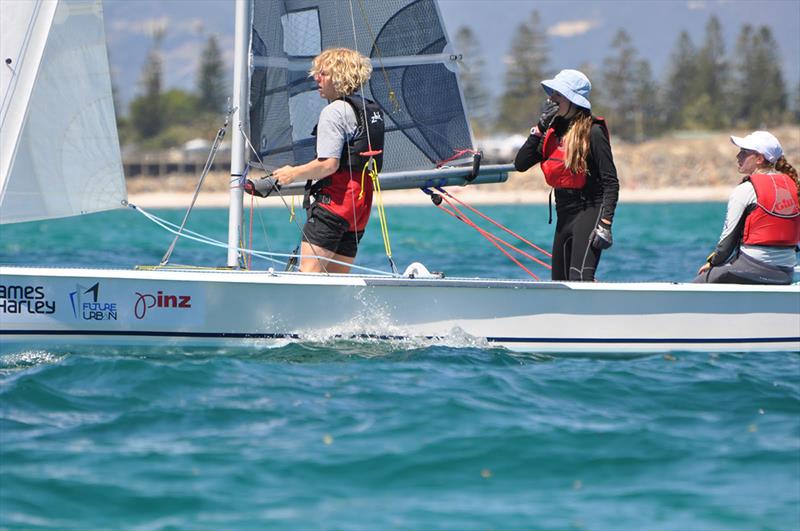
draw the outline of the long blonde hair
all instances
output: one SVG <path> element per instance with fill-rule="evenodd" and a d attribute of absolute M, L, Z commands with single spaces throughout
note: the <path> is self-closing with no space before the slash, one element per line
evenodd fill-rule
<path fill-rule="evenodd" d="M 320 73 L 325 73 L 331 77 L 334 88 L 339 96 L 347 96 L 358 90 L 370 78 L 372 71 L 372 66 L 369 59 L 358 52 L 347 48 L 332 48 L 324 51 L 314 58 L 309 74 L 312 77 Z"/>
<path fill-rule="evenodd" d="M 798 177 L 798 172 L 793 166 L 789 164 L 784 155 L 780 155 L 782 156 L 775 162 L 775 169 L 780 172 L 790 176 L 794 181 L 797 187 L 798 191 L 798 198 L 800 201 L 800 180 Z"/>
<path fill-rule="evenodd" d="M 580 114 L 573 119 L 564 137 L 565 155 L 565 165 L 571 172 L 579 174 L 586 173 L 590 142 L 590 134 L 593 121 L 590 110 L 580 109 Z"/>

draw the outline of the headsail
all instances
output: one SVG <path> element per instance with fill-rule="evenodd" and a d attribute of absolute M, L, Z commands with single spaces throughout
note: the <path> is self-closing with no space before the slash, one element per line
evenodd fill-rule
<path fill-rule="evenodd" d="M 35 0 L 26 2 L 3 2 L 0 30 L 0 55 L 4 63 L 0 67 L 0 216 L 0 224 L 70 216 L 120 207 L 126 196 L 111 90 L 110 74 L 100 0 Z"/>
<path fill-rule="evenodd" d="M 313 0 L 255 0 L 253 10 L 250 127 L 252 141 L 267 169 L 306 162 L 314 157 L 314 140 L 311 133 L 320 111 L 326 102 L 319 97 L 315 83 L 307 74 L 313 57 L 325 49 L 338 46 L 352 48 L 371 58 L 374 73 L 363 94 L 383 106 L 386 118 L 386 135 L 383 173 L 431 168 L 460 150 L 473 148 L 474 144 L 455 70 L 457 57 L 452 54 L 436 2 L 432 0 L 384 0 L 380 2 Z"/>

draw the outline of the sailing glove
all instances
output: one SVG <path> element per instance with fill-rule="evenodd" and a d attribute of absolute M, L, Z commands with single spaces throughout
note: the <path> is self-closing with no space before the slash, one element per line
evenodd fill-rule
<path fill-rule="evenodd" d="M 611 230 L 611 226 L 606 224 L 601 221 L 593 231 L 590 236 L 590 244 L 596 249 L 601 250 L 606 249 L 612 246 L 613 240 Z"/>
<path fill-rule="evenodd" d="M 244 186 L 244 190 L 249 194 L 258 196 L 264 198 L 268 197 L 274 190 L 280 190 L 280 184 L 271 177 L 270 176 L 266 176 L 254 182 L 253 180 L 247 179 Z"/>
<path fill-rule="evenodd" d="M 548 97 L 542 104 L 540 110 L 540 118 L 537 124 L 537 127 L 540 133 L 544 135 L 549 128 L 558 111 L 558 104 L 552 101 Z"/>

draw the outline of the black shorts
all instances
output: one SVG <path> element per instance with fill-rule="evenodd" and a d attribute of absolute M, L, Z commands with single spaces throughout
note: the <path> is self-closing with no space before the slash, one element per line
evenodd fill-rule
<path fill-rule="evenodd" d="M 302 240 L 312 245 L 317 246 L 340 255 L 350 257 L 355 257 L 357 253 L 357 247 L 365 231 L 353 232 L 348 232 L 349 224 L 345 219 L 314 203 L 309 210 L 307 222 L 304 226 Z"/>

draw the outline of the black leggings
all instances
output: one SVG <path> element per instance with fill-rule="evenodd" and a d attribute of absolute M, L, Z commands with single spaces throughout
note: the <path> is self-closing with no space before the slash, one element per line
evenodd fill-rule
<path fill-rule="evenodd" d="M 739 251 L 739 255 L 730 262 L 723 265 L 714 267 L 699 275 L 692 281 L 696 283 L 714 283 L 747 284 L 789 285 L 793 282 L 793 268 L 777 266 L 765 263 L 755 259 Z"/>
<path fill-rule="evenodd" d="M 594 281 L 595 271 L 600 259 L 601 251 L 591 246 L 589 242 L 591 234 L 599 222 L 601 207 L 597 204 L 575 212 L 557 214 L 557 221 L 552 250 L 552 280 Z"/>

